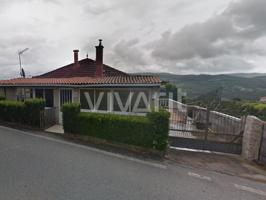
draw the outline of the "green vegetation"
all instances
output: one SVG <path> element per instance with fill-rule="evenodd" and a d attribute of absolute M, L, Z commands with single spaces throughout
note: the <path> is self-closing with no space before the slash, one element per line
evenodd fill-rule
<path fill-rule="evenodd" d="M 169 122 L 169 112 L 162 110 L 158 112 L 152 112 L 146 116 L 139 116 L 121 115 L 111 114 L 89 113 L 79 113 L 80 108 L 80 104 L 65 104 L 62 109 L 63 113 L 63 120 L 64 130 L 69 133 L 85 135 L 102 139 L 115 142 L 138 146 L 148 148 L 152 148 L 156 149 L 160 151 L 165 151 L 168 142 Z"/>
<path fill-rule="evenodd" d="M 253 102 L 249 101 L 244 101 L 234 100 L 232 101 L 226 101 L 222 102 L 218 109 L 219 112 L 221 112 L 234 116 L 239 117 L 247 115 L 253 115 L 263 120 L 266 120 L 266 104 L 264 103 Z"/>
<path fill-rule="evenodd" d="M 40 119 L 40 114 L 43 110 L 44 112 L 45 104 L 46 106 L 45 100 L 41 99 L 29 99 L 24 102 L 25 108 L 25 114 L 24 118 L 26 119 L 26 124 L 36 127 L 40 127 L 41 122 Z"/>
<path fill-rule="evenodd" d="M 1 115 L 0 116 L 0 120 L 6 122 L 10 122 L 22 124 L 31 126 L 36 127 L 40 127 L 40 112 L 44 110 L 45 105 L 45 101 L 41 99 L 30 99 L 32 100 L 27 100 L 24 102 L 5 100 L 1 100 L 0 103 L 0 111 Z"/>
<path fill-rule="evenodd" d="M 249 102 L 245 102 L 247 103 L 243 103 L 242 107 L 243 111 L 245 114 L 257 116 L 259 118 L 263 120 L 266 120 L 266 105 L 265 103 Z"/>
<path fill-rule="evenodd" d="M 80 104 L 76 103 L 67 103 L 62 106 L 63 117 L 63 126 L 64 130 L 70 133 L 75 133 L 78 127 L 77 126 L 78 116 L 80 112 Z"/>
<path fill-rule="evenodd" d="M 164 85 L 161 86 L 165 88 L 165 91 L 168 98 L 169 96 L 169 94 L 172 93 L 173 97 L 172 95 L 172 99 L 177 101 L 178 96 L 177 95 L 177 86 L 173 84 L 169 83 L 167 83 Z"/>
<path fill-rule="evenodd" d="M 3 96 L 0 96 L 0 101 L 5 100 L 7 99 Z"/>
<path fill-rule="evenodd" d="M 250 76 L 247 74 L 243 75 L 239 74 L 219 75 L 177 75 L 165 73 L 155 74 L 149 74 L 154 75 L 159 75 L 162 81 L 166 81 L 177 86 L 178 88 L 182 88 L 183 91 L 186 91 L 189 99 L 193 99 L 221 87 L 223 88 L 223 92 L 222 99 L 225 100 L 231 100 L 235 98 L 238 98 L 246 100 L 253 100 L 258 101 L 261 97 L 266 96 L 266 74 L 251 74 Z"/>
<path fill-rule="evenodd" d="M 208 108 L 212 110 L 214 110 L 218 107 L 220 106 L 221 102 L 221 98 L 223 90 L 222 86 L 221 88 L 216 89 L 205 94 L 201 95 L 198 97 L 190 101 L 193 101 L 191 102 L 188 101 L 188 104 L 194 104 L 199 105 L 199 106 Z"/>

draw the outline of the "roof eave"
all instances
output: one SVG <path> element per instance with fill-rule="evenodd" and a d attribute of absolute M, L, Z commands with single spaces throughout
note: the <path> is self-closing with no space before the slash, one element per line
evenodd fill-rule
<path fill-rule="evenodd" d="M 95 87 L 159 87 L 162 85 L 159 83 L 149 83 L 145 84 L 145 83 L 143 84 L 25 84 L 1 85 L 0 83 L 0 87 L 69 87 L 78 88 Z"/>

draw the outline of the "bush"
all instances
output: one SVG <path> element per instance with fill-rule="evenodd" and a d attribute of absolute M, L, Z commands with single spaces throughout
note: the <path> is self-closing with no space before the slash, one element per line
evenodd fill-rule
<path fill-rule="evenodd" d="M 22 102 L 15 101 L 11 101 L 7 100 L 8 101 L 3 100 L 1 101 L 0 102 L 0 120 L 2 121 L 9 122 L 13 122 L 22 123 L 25 118 L 24 119 L 25 109 L 25 104 Z"/>
<path fill-rule="evenodd" d="M 5 100 L 6 100 L 6 97 L 2 96 L 0 96 L 0 101 Z"/>
<path fill-rule="evenodd" d="M 80 104 L 76 103 L 67 103 L 62 106 L 63 117 L 63 127 L 66 131 L 71 133 L 75 133 L 77 128 L 76 126 L 77 126 L 78 115 L 80 112 Z"/>
<path fill-rule="evenodd" d="M 249 102 L 248 103 L 244 103 L 242 106 L 242 108 L 245 112 L 246 113 L 249 115 L 253 115 L 261 119 L 262 120 L 266 120 L 266 105 L 265 103 Z"/>
<path fill-rule="evenodd" d="M 5 100 L 0 101 L 0 120 L 6 122 L 11 122 L 29 125 L 32 126 L 39 127 L 40 125 L 40 112 L 45 109 L 44 108 L 45 103 L 44 100 L 36 99 L 32 100 L 27 100 L 24 102 L 15 101 Z"/>
<path fill-rule="evenodd" d="M 36 127 L 39 127 L 41 122 L 40 121 L 40 115 L 41 111 L 43 111 L 45 107 L 45 101 L 42 99 L 29 99 L 24 102 L 25 106 L 26 113 L 25 114 L 26 120 L 26 124 Z"/>
<path fill-rule="evenodd" d="M 170 114 L 168 111 L 164 110 L 160 110 L 159 112 L 154 112 L 154 111 L 147 114 L 147 118 L 152 122 L 154 137 L 154 145 L 156 149 L 160 150 L 164 150 L 166 147 L 168 143 L 169 126 L 169 122 Z"/>
<path fill-rule="evenodd" d="M 167 145 L 169 128 L 169 113 L 166 111 L 152 112 L 147 115 L 147 117 L 143 116 L 120 115 L 114 114 L 88 113 L 79 113 L 80 109 L 79 104 L 67 104 L 63 106 L 63 125 L 66 132 L 77 134 L 86 135 L 115 142 L 138 146 L 148 148 L 152 148 L 156 149 L 160 151 L 164 151 Z"/>
<path fill-rule="evenodd" d="M 261 119 L 262 120 L 266 120 L 266 103 L 257 102 L 241 101 L 224 101 L 218 109 L 219 112 L 225 113 L 233 116 L 238 117 L 249 115 L 253 115 Z"/>
<path fill-rule="evenodd" d="M 83 135 L 87 135 L 121 143 L 130 144 L 138 146 L 146 147 L 151 148 L 153 147 L 153 134 L 151 134 L 151 127 L 152 127 L 151 123 L 148 119 L 144 117 L 134 116 L 127 116 L 111 114 L 87 113 L 79 113 L 79 124 L 77 132 Z"/>

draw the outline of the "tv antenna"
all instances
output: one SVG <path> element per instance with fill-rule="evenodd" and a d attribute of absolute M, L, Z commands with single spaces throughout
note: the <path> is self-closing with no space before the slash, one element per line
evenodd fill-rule
<path fill-rule="evenodd" d="M 22 68 L 22 64 L 21 55 L 28 50 L 30 49 L 28 48 L 26 48 L 20 51 L 18 51 L 19 61 L 20 69 L 20 73 L 21 77 L 25 78 L 26 75 L 24 69 Z"/>

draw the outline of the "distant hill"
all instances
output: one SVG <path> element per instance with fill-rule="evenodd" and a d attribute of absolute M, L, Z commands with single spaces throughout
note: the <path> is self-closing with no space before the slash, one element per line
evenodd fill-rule
<path fill-rule="evenodd" d="M 231 74 L 227 74 L 233 76 L 248 78 L 261 77 L 263 77 L 264 76 L 265 78 L 266 74 L 266 73 L 235 73 Z"/>
<path fill-rule="evenodd" d="M 266 96 L 266 74 L 233 74 L 211 75 L 177 75 L 165 73 L 145 73 L 147 74 L 160 76 L 161 80 L 170 82 L 187 91 L 188 97 L 193 98 L 203 94 L 207 93 L 220 87 L 224 87 L 223 94 L 223 98 L 228 99 L 239 98 L 247 100 L 259 100 L 261 96 Z"/>

